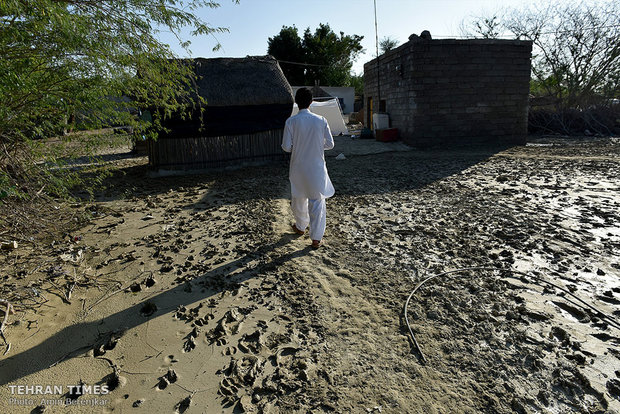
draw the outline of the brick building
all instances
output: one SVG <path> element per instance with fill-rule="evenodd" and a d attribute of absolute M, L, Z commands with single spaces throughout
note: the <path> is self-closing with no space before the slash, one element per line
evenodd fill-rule
<path fill-rule="evenodd" d="M 527 119 L 532 43 L 528 41 L 483 39 L 459 40 L 431 40 L 429 34 L 423 38 L 412 34 L 408 42 L 380 56 L 364 65 L 364 85 L 366 124 L 371 126 L 373 113 L 388 113 L 391 127 L 398 128 L 404 142 L 417 146 L 431 146 L 449 144 L 465 145 L 478 143 L 497 144 L 525 144 L 527 132 Z"/>

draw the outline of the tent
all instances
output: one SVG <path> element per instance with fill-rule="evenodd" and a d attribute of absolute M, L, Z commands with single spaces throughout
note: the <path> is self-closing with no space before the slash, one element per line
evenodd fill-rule
<path fill-rule="evenodd" d="M 344 122 L 341 112 L 340 105 L 338 99 L 334 98 L 326 101 L 313 101 L 310 106 L 310 111 L 321 116 L 325 117 L 329 125 L 332 135 L 348 134 L 348 130 Z M 291 116 L 298 113 L 298 107 L 295 102 Z"/>

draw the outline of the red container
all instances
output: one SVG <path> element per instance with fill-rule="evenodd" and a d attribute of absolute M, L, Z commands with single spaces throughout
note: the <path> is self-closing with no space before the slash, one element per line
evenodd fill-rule
<path fill-rule="evenodd" d="M 376 139 L 377 141 L 386 142 L 390 142 L 397 141 L 398 139 L 398 129 L 396 128 L 391 128 L 387 129 L 378 129 L 375 131 L 376 135 Z"/>

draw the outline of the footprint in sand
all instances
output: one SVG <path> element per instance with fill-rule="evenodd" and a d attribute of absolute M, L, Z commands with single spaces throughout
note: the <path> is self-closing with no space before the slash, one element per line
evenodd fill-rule
<path fill-rule="evenodd" d="M 253 353 L 258 354 L 264 345 L 263 337 L 262 336 L 260 330 L 257 330 L 251 334 L 244 334 L 240 340 L 239 338 L 238 346 L 239 350 L 245 353 Z"/>
<path fill-rule="evenodd" d="M 111 333 L 108 337 L 94 347 L 94 356 L 100 356 L 105 355 L 106 351 L 113 350 L 124 333 L 120 331 L 116 331 Z"/>
<path fill-rule="evenodd" d="M 192 403 L 192 397 L 191 395 L 185 398 L 175 405 L 175 414 L 182 414 L 186 412 L 191 405 Z"/>
<path fill-rule="evenodd" d="M 178 376 L 175 370 L 171 368 L 169 368 L 166 374 L 158 378 L 159 381 L 157 385 L 157 388 L 161 390 L 166 389 L 169 384 L 174 383 L 178 380 Z"/>
<path fill-rule="evenodd" d="M 194 329 L 184 338 L 185 340 L 183 347 L 184 352 L 189 352 L 195 349 L 196 345 L 196 341 L 195 341 L 200 331 L 198 327 L 194 327 Z"/>
<path fill-rule="evenodd" d="M 224 355 L 229 356 L 233 355 L 237 353 L 237 348 L 233 346 L 232 347 L 228 346 L 222 353 Z"/>
<path fill-rule="evenodd" d="M 217 342 L 218 345 L 225 345 L 227 342 L 224 337 L 235 334 L 239 331 L 242 321 L 242 316 L 237 309 L 231 309 L 225 313 L 225 314 L 217 323 L 216 327 L 207 332 L 206 336 L 210 343 Z"/>

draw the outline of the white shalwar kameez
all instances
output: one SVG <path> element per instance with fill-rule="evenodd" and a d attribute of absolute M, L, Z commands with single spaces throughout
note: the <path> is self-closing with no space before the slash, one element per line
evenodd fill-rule
<path fill-rule="evenodd" d="M 315 240 L 321 240 L 324 234 L 326 225 L 326 206 L 325 199 L 331 197 L 335 191 L 328 174 L 325 162 L 324 151 L 334 148 L 334 141 L 326 119 L 319 115 L 314 114 L 307 109 L 301 109 L 299 113 L 287 119 L 283 136 L 282 149 L 287 152 L 291 152 L 289 175 L 291 186 L 291 206 L 296 222 L 297 229 L 304 230 L 310 225 L 310 239 Z"/>

